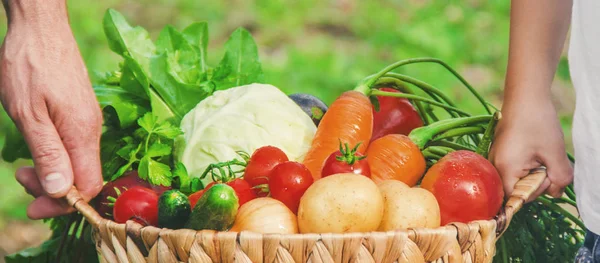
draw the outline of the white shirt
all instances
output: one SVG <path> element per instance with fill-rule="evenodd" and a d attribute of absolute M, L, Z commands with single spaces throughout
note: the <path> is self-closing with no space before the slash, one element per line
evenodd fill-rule
<path fill-rule="evenodd" d="M 584 223 L 588 229 L 596 234 L 600 234 L 600 0 L 574 0 L 573 7 L 569 53 L 569 60 L 571 79 L 575 89 L 576 99 L 576 107 L 574 115 L 572 135 L 573 139 L 575 159 L 575 176 L 574 183 L 579 211 Z"/>

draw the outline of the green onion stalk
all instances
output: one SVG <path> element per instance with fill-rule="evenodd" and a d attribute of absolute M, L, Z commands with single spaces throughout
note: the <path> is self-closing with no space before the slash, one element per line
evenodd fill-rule
<path fill-rule="evenodd" d="M 382 86 L 390 86 L 406 94 L 394 95 L 377 90 L 374 90 L 365 94 L 369 96 L 386 96 L 402 98 L 406 98 L 414 104 L 425 125 L 426 126 L 441 119 L 434 113 L 433 106 L 444 109 L 448 113 L 451 118 L 464 117 L 472 116 L 469 113 L 457 108 L 455 103 L 444 93 L 439 89 L 423 81 L 413 77 L 393 72 L 392 71 L 406 65 L 420 63 L 435 63 L 441 65 L 460 81 L 477 99 L 480 102 L 487 113 L 491 114 L 493 106 L 488 102 L 455 70 L 446 63 L 438 59 L 432 58 L 416 58 L 412 59 L 402 60 L 389 65 L 375 74 L 368 77 L 361 83 L 357 89 L 366 91 L 370 88 L 374 88 Z M 480 144 L 480 137 L 476 132 L 468 136 L 473 143 Z M 405 83 L 409 84 L 425 93 L 428 97 L 419 96 L 412 89 L 407 87 Z M 462 144 L 469 144 L 460 136 L 456 141 Z"/>

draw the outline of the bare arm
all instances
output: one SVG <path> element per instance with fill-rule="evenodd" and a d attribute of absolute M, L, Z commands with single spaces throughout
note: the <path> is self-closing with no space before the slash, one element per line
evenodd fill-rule
<path fill-rule="evenodd" d="M 3 3 L 9 20 L 7 33 L 0 51 L 0 98 L 4 107 L 23 135 L 31 151 L 35 167 L 24 167 L 17 171 L 16 178 L 36 199 L 28 208 L 28 215 L 34 219 L 51 217 L 72 211 L 61 199 L 74 184 L 88 200 L 99 192 L 102 182 L 99 155 L 99 142 L 101 127 L 101 113 L 69 24 L 65 0 L 4 0 Z"/>
<path fill-rule="evenodd" d="M 509 55 L 504 94 L 504 102 L 502 108 L 503 118 L 497 128 L 495 141 L 491 153 L 491 158 L 503 178 L 504 187 L 507 194 L 512 191 L 517 180 L 527 174 L 528 170 L 543 165 L 547 167 L 549 176 L 535 196 L 545 191 L 554 196 L 560 196 L 565 186 L 572 182 L 573 170 L 565 154 L 564 137 L 551 98 L 550 89 L 570 24 L 572 0 L 513 0 L 511 8 L 510 42 Z"/>

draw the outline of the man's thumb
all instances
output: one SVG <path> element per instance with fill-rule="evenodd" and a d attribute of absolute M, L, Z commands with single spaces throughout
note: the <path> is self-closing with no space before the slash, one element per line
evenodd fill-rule
<path fill-rule="evenodd" d="M 73 184 L 73 174 L 69 157 L 63 145 L 62 141 L 49 117 L 45 116 L 43 120 L 32 121 L 28 123 L 22 121 L 20 126 L 31 153 L 37 175 L 41 184 L 48 196 L 57 198 L 65 196 Z"/>

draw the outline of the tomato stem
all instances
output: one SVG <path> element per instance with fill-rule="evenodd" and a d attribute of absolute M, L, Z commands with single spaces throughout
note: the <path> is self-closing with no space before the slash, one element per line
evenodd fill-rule
<path fill-rule="evenodd" d="M 449 130 L 454 129 L 460 127 L 477 125 L 478 124 L 488 122 L 492 116 L 488 115 L 481 115 L 483 116 L 464 117 L 452 119 L 443 120 L 432 124 L 428 126 L 420 127 L 415 129 L 409 134 L 409 138 L 422 150 L 434 137 Z"/>
<path fill-rule="evenodd" d="M 238 178 L 237 174 L 244 173 L 245 169 L 234 170 L 231 166 L 240 166 L 245 168 L 247 164 L 246 160 L 248 155 L 242 152 L 236 152 L 241 156 L 243 161 L 237 160 L 239 159 L 234 159 L 229 161 L 210 164 L 204 171 L 200 177 L 200 179 L 204 179 L 209 173 L 213 181 L 216 182 L 220 182 L 225 183 L 233 180 Z M 217 174 L 215 171 L 216 169 L 218 172 Z"/>
<path fill-rule="evenodd" d="M 340 156 L 336 156 L 336 160 L 342 162 L 346 163 L 350 165 L 353 165 L 358 161 L 362 160 L 366 158 L 366 156 L 359 156 L 356 154 L 360 145 L 363 143 L 359 142 L 354 148 L 350 149 L 350 147 L 348 143 L 342 144 L 342 142 L 339 138 L 339 146 Z"/>
<path fill-rule="evenodd" d="M 482 139 L 477 148 L 476 153 L 483 156 L 483 157 L 487 159 L 490 147 L 491 144 L 494 136 L 495 129 L 497 125 L 497 124 L 501 118 L 502 117 L 500 111 L 496 111 L 493 115 L 493 117 L 489 122 L 486 129 Z"/>
<path fill-rule="evenodd" d="M 268 183 L 264 183 L 266 184 L 260 184 L 253 187 L 251 188 L 254 189 L 258 189 L 263 193 L 268 193 L 266 194 L 270 195 L 270 189 Z"/>

